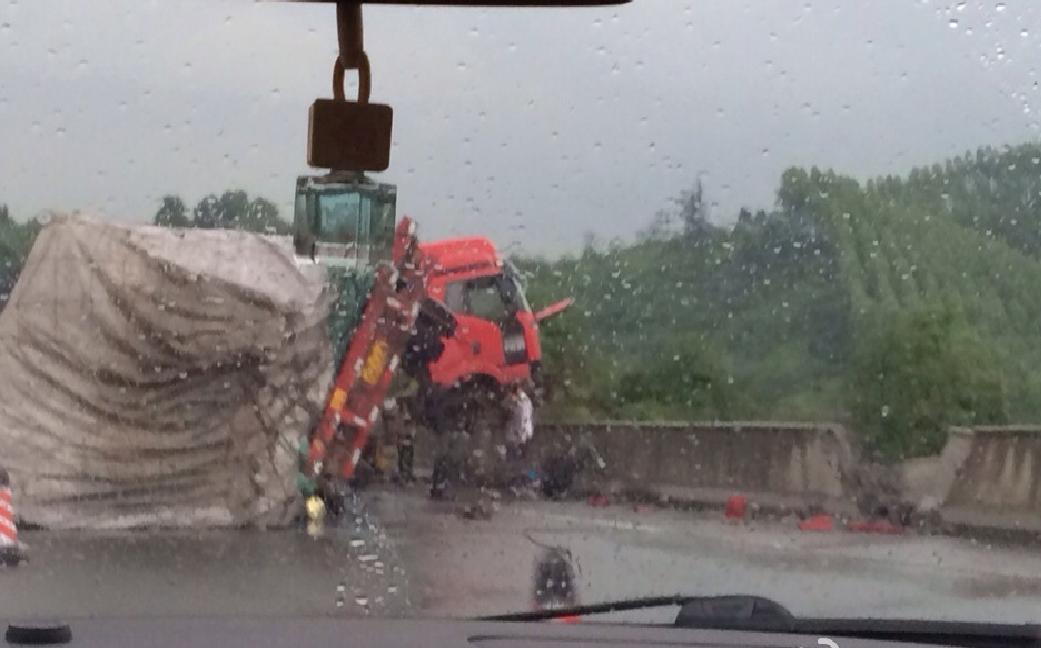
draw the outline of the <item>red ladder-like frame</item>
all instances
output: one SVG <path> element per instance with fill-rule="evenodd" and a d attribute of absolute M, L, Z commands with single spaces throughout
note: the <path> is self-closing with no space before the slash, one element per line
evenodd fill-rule
<path fill-rule="evenodd" d="M 321 418 L 311 437 L 308 456 L 308 469 L 311 475 L 334 474 L 326 468 L 342 462 L 341 476 L 347 478 L 352 477 L 373 426 L 378 419 L 382 404 L 406 346 L 411 336 L 422 301 L 426 296 L 426 262 L 419 248 L 413 221 L 406 217 L 396 227 L 393 251 L 393 266 L 382 262 L 377 268 L 374 284 L 360 322 L 353 334 Z"/>

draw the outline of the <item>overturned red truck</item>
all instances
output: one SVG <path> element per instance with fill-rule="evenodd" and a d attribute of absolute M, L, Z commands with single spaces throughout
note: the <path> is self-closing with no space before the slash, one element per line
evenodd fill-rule
<path fill-rule="evenodd" d="M 539 322 L 567 308 L 570 298 L 534 313 L 527 302 L 521 275 L 486 237 L 470 237 L 420 243 L 410 219 L 395 219 L 396 189 L 391 185 L 373 183 L 358 174 L 336 174 L 298 179 L 294 239 L 297 254 L 333 268 L 374 269 L 371 289 L 353 293 L 364 302 L 357 325 L 352 328 L 326 409 L 311 439 L 308 460 L 312 475 L 352 477 L 396 370 L 404 367 L 419 383 L 415 410 L 427 425 L 437 430 L 470 424 L 484 406 L 497 404 L 505 387 L 522 381 L 537 389 L 541 378 L 541 350 L 538 331 Z"/>

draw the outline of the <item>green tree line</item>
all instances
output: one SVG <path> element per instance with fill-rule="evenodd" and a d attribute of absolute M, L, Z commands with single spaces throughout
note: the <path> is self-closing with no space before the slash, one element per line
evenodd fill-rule
<path fill-rule="evenodd" d="M 792 168 L 781 174 L 775 207 L 768 211 L 740 210 L 732 226 L 720 227 L 709 220 L 700 183 L 677 199 L 675 208 L 658 214 L 634 244 L 587 245 L 581 253 L 554 259 L 519 259 L 529 278 L 531 300 L 536 303 L 571 294 L 577 305 L 543 327 L 546 374 L 551 377 L 549 407 L 553 416 L 570 418 L 713 419 L 831 419 L 848 423 L 881 456 L 892 459 L 934 452 L 943 445 L 949 425 L 1041 421 L 1041 292 L 1036 287 L 1041 279 L 1041 147 L 1034 144 L 1000 150 L 987 148 L 935 165 L 913 169 L 906 177 L 888 176 L 863 183 L 828 170 Z"/>
<path fill-rule="evenodd" d="M 291 224 L 282 218 L 276 205 L 263 197 L 250 198 L 244 190 L 228 190 L 220 195 L 210 194 L 202 198 L 190 211 L 182 199 L 176 195 L 166 195 L 162 197 L 159 207 L 153 219 L 153 224 L 168 227 L 191 227 L 211 229 L 235 229 L 263 233 L 284 235 L 292 232 Z"/>
<path fill-rule="evenodd" d="M 158 226 L 237 229 L 261 233 L 285 235 L 292 232 L 292 224 L 281 218 L 277 205 L 262 197 L 252 198 L 243 190 L 227 190 L 220 195 L 210 194 L 204 197 L 190 210 L 180 197 L 172 194 L 163 196 L 152 222 Z M 42 226 L 38 218 L 33 217 L 21 223 L 12 216 L 7 205 L 0 202 L 0 309 L 6 303 L 21 271 L 33 243 Z"/>

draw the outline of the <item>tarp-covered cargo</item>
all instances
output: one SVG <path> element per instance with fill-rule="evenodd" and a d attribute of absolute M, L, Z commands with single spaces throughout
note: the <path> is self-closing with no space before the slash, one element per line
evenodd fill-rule
<path fill-rule="evenodd" d="M 0 465 L 10 471 L 22 519 L 48 526 L 118 527 L 156 524 L 181 526 L 282 523 L 297 509 L 298 442 L 316 420 L 331 381 L 333 364 L 328 315 L 330 302 L 324 267 L 296 265 L 289 241 L 232 231 L 127 227 L 76 218 L 58 218 L 42 230 L 0 320 Z"/>

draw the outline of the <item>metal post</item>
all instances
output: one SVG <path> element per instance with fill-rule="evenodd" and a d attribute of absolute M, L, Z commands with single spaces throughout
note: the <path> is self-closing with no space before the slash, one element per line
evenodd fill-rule
<path fill-rule="evenodd" d="M 362 5 L 360 0 L 350 0 L 337 2 L 337 23 L 339 54 L 340 61 L 345 69 L 358 69 L 364 54 L 364 46 L 362 12 Z"/>

